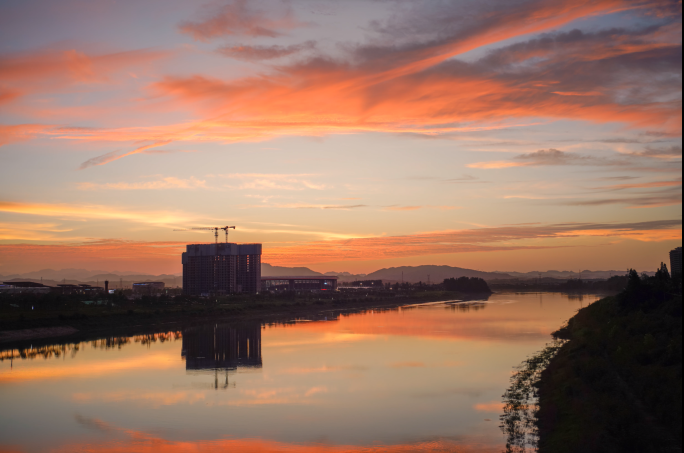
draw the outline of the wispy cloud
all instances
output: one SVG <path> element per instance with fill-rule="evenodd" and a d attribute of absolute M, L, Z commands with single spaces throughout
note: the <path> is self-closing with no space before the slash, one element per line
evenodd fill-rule
<path fill-rule="evenodd" d="M 225 56 L 236 59 L 246 61 L 256 61 L 271 60 L 285 57 L 300 53 L 304 51 L 315 49 L 316 45 L 314 41 L 308 41 L 301 44 L 286 46 L 275 45 L 269 46 L 253 46 L 245 45 L 220 47 L 217 52 Z"/>
<path fill-rule="evenodd" d="M 192 220 L 190 215 L 177 212 L 154 210 L 130 210 L 117 208 L 112 206 L 92 205 L 56 204 L 0 201 L 0 212 L 51 217 L 90 219 L 113 219 L 153 225 L 176 225 L 186 223 Z"/>
<path fill-rule="evenodd" d="M 600 187 L 595 188 L 595 190 L 603 190 L 612 191 L 634 189 L 648 189 L 653 188 L 674 187 L 678 187 L 682 186 L 682 181 L 680 178 L 679 180 L 665 181 L 656 181 L 640 183 L 630 184 L 623 184 Z"/>
<path fill-rule="evenodd" d="M 309 189 L 316 190 L 323 190 L 329 187 L 324 184 L 314 182 L 311 180 L 319 175 L 307 174 L 265 174 L 248 173 L 244 174 L 235 174 L 217 175 L 228 180 L 235 180 L 244 181 L 234 188 L 241 189 L 264 190 L 284 190 L 293 191 Z"/>
<path fill-rule="evenodd" d="M 567 246 L 566 239 L 589 237 L 621 238 L 645 241 L 658 241 L 681 238 L 681 220 L 663 220 L 635 223 L 576 223 L 537 225 L 525 225 L 425 233 L 402 236 L 375 237 L 360 239 L 349 239 L 341 241 L 323 241 L 276 248 L 266 251 L 268 263 L 319 263 L 348 260 L 388 259 L 392 258 L 451 253 L 484 252 L 497 252 L 519 250 L 532 250 Z M 540 245 L 539 240 L 545 240 L 544 245 Z"/>
<path fill-rule="evenodd" d="M 207 188 L 206 180 L 200 180 L 193 177 L 189 179 L 182 179 L 174 177 L 166 177 L 159 180 L 133 183 L 122 182 L 114 183 L 101 183 L 83 182 L 78 184 L 78 188 L 82 190 L 150 190 L 173 189 L 188 189 Z"/>
<path fill-rule="evenodd" d="M 555 149 L 542 150 L 532 153 L 519 155 L 508 161 L 495 161 L 474 163 L 467 166 L 471 168 L 488 169 L 498 169 L 515 167 L 538 166 L 568 166 L 572 165 L 579 166 L 585 166 L 589 165 L 596 166 L 613 166 L 628 165 L 627 161 L 612 160 L 586 155 L 565 152 Z"/>
<path fill-rule="evenodd" d="M 178 25 L 181 32 L 191 35 L 195 40 L 206 41 L 224 36 L 277 37 L 288 31 L 305 25 L 296 19 L 292 10 L 286 2 L 263 2 L 256 0 L 230 0 L 224 4 L 207 6 L 201 14 L 202 18 L 196 21 L 185 21 Z"/>

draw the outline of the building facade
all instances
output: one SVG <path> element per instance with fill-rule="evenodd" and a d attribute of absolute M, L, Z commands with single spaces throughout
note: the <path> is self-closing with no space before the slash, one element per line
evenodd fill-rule
<path fill-rule="evenodd" d="M 336 291 L 337 287 L 338 277 L 325 276 L 317 277 L 305 276 L 307 277 L 286 277 L 261 277 L 261 291 L 266 292 L 297 291 L 298 292 L 310 291 Z"/>
<path fill-rule="evenodd" d="M 670 271 L 672 276 L 677 275 L 681 277 L 682 275 L 682 247 L 678 247 L 670 252 Z"/>
<path fill-rule="evenodd" d="M 250 293 L 255 294 L 261 291 L 261 266 L 262 244 L 235 244 L 227 243 L 225 244 L 204 244 L 188 245 L 186 252 L 182 254 L 183 274 L 183 294 L 201 296 L 243 293 Z"/>

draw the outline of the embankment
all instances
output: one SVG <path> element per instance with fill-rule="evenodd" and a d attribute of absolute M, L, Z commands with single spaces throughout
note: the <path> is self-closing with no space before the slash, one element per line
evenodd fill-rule
<path fill-rule="evenodd" d="M 629 287 L 621 294 L 603 299 L 581 310 L 555 336 L 567 341 L 550 361 L 536 384 L 539 400 L 539 409 L 536 415 L 539 453 L 577 453 L 682 452 L 682 291 L 668 281 L 640 280 L 639 275 L 632 275 Z"/>

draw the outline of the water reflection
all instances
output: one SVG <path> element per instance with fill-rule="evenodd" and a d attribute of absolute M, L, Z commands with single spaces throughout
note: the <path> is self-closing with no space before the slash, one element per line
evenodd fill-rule
<path fill-rule="evenodd" d="M 262 368 L 261 341 L 261 326 L 235 328 L 227 325 L 210 325 L 190 328 L 183 331 L 181 356 L 186 360 L 186 370 L 235 370 L 239 367 Z"/>
<path fill-rule="evenodd" d="M 132 344 L 151 345 L 158 342 L 163 343 L 167 341 L 174 341 L 180 339 L 183 335 L 181 331 L 173 331 L 169 332 L 130 336 L 114 336 L 79 342 L 67 342 L 58 344 L 38 345 L 34 347 L 33 345 L 16 348 L 0 349 L 0 362 L 7 360 L 27 359 L 32 360 L 38 358 L 48 359 L 51 358 L 60 358 L 64 357 L 68 354 L 73 358 L 80 351 L 89 345 L 94 349 L 104 350 L 115 349 L 120 349 L 124 346 Z"/>
<path fill-rule="evenodd" d="M 500 453 L 506 443 L 495 421 L 502 410 L 501 396 L 507 386 L 511 368 L 549 341 L 549 336 L 585 302 L 558 294 L 531 294 L 494 294 L 489 300 L 453 301 L 355 313 L 325 309 L 308 319 L 284 324 L 246 325 L 222 323 L 188 326 L 176 331 L 131 336 L 83 337 L 10 347 L 0 353 L 0 398 L 11 411 L 0 411 L 0 452 L 16 445 L 22 453 L 87 451 L 100 452 L 205 451 L 347 453 L 378 452 L 419 452 Z"/>

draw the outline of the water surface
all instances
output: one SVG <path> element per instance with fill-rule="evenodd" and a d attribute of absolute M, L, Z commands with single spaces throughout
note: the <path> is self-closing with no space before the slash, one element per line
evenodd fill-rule
<path fill-rule="evenodd" d="M 549 335 L 580 308 L 600 298 L 596 295 L 572 298 L 563 294 L 495 294 L 486 301 L 461 304 L 439 303 L 343 315 L 321 313 L 322 320 L 273 325 L 212 324 L 161 334 L 106 339 L 2 351 L 0 366 L 0 451 L 35 452 L 51 451 L 146 452 L 240 451 L 245 452 L 456 452 L 465 453 L 502 452 L 505 441 L 497 422 L 502 409 L 501 397 L 508 384 L 512 368 L 550 341 Z"/>

